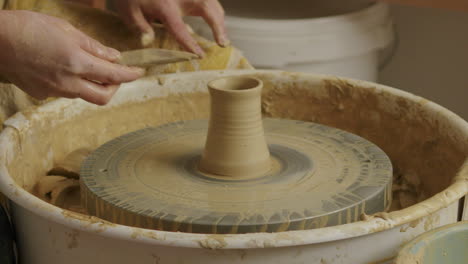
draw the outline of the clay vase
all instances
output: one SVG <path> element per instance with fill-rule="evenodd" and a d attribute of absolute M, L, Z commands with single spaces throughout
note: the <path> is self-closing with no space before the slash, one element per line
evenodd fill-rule
<path fill-rule="evenodd" d="M 216 79 L 208 83 L 208 87 L 211 98 L 211 113 L 208 132 L 204 151 L 198 168 L 203 172 L 223 176 L 229 176 L 239 178 L 248 178 L 262 175 L 266 173 L 270 170 L 271 164 L 270 156 L 267 144 L 264 135 L 261 111 L 261 92 L 263 85 L 262 81 L 256 78 L 239 76 Z"/>

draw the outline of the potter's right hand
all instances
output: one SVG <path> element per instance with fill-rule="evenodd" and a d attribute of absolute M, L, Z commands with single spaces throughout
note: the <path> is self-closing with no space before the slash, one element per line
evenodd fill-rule
<path fill-rule="evenodd" d="M 103 105 L 107 103 L 118 88 L 119 84 L 137 79 L 143 75 L 143 70 L 138 68 L 131 68 L 113 63 L 121 55 L 118 51 L 104 46 L 97 41 L 87 36 L 65 21 L 54 17 L 27 11 L 0 11 L 0 75 L 16 85 L 30 95 L 38 99 L 52 97 L 81 98 L 92 103 Z"/>

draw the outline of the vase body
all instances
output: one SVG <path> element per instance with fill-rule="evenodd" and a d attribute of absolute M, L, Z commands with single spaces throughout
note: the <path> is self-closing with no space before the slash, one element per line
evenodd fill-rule
<path fill-rule="evenodd" d="M 261 80 L 255 78 L 238 76 L 218 79 L 210 82 L 208 87 L 211 98 L 211 113 L 208 132 L 204 151 L 199 167 L 204 172 L 217 175 L 241 178 L 258 176 L 267 173 L 270 169 L 271 164 L 269 150 L 264 135 L 261 110 L 261 92 L 263 84 Z"/>

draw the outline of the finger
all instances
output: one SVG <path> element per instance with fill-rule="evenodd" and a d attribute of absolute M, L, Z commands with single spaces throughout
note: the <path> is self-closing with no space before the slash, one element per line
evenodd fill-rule
<path fill-rule="evenodd" d="M 202 57 L 206 54 L 189 32 L 187 27 L 183 21 L 182 18 L 178 12 L 171 11 L 167 10 L 169 11 L 163 15 L 166 15 L 163 17 L 164 23 L 175 38 L 185 49 L 194 53 Z"/>
<path fill-rule="evenodd" d="M 83 79 L 78 79 L 75 84 L 76 84 L 75 88 L 76 96 L 82 99 L 91 103 L 99 105 L 103 105 L 107 104 L 118 89 L 120 85 L 103 85 L 99 84 Z"/>
<path fill-rule="evenodd" d="M 80 98 L 91 103 L 99 105 L 104 105 L 108 103 L 119 87 L 118 85 L 110 85 L 98 84 L 94 82 L 90 81 L 71 75 L 61 80 L 61 89 L 54 89 L 50 91 L 49 96 L 57 97 L 72 98 Z"/>
<path fill-rule="evenodd" d="M 76 33 L 79 39 L 79 45 L 82 49 L 95 56 L 108 61 L 116 61 L 120 56 L 120 52 L 112 48 L 108 47 L 105 46 L 98 41 L 88 36 L 82 32 L 78 30 L 77 29 L 75 33 Z"/>
<path fill-rule="evenodd" d="M 121 65 L 104 60 L 94 57 L 90 54 L 84 54 L 83 60 L 83 65 L 78 73 L 81 77 L 90 80 L 95 81 L 106 84 L 118 84 L 132 81 L 137 79 L 143 76 L 145 72 L 144 69 L 133 67 L 129 67 Z"/>
<path fill-rule="evenodd" d="M 131 27 L 142 33 L 141 41 L 143 46 L 147 46 L 154 42 L 155 34 L 153 29 L 144 15 L 140 6 L 136 4 L 132 4 L 121 10 L 125 23 Z"/>
<path fill-rule="evenodd" d="M 211 1 L 205 1 L 201 9 L 202 14 L 201 15 L 211 28 L 214 34 L 217 43 L 221 46 L 227 46 L 230 42 L 227 36 L 224 19 L 224 10 L 221 5 L 217 0 Z"/>

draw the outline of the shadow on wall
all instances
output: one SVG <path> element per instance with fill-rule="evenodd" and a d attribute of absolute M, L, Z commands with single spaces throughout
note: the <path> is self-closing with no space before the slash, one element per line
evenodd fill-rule
<path fill-rule="evenodd" d="M 424 97 L 445 107 L 456 113 L 468 121 L 468 79 L 466 75 L 468 68 L 468 13 L 435 9 L 400 6 L 394 6 L 392 10 L 400 37 L 400 44 L 399 49 L 391 62 L 380 75 L 380 82 Z"/>

